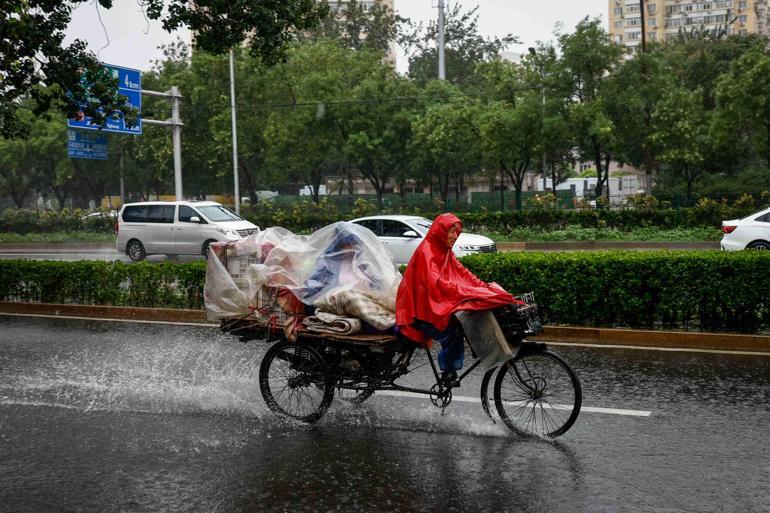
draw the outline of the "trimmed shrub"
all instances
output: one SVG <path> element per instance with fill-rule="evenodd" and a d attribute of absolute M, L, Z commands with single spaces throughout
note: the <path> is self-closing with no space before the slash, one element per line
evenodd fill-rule
<path fill-rule="evenodd" d="M 507 290 L 518 292 L 534 291 L 545 323 L 555 324 L 647 328 L 676 328 L 712 331 L 756 332 L 770 330 L 770 274 L 766 271 L 770 265 L 770 255 L 761 252 L 663 251 L 648 252 L 613 251 L 609 252 L 529 253 L 504 253 L 467 256 L 462 262 L 483 280 L 496 281 Z"/>
<path fill-rule="evenodd" d="M 505 253 L 472 255 L 464 258 L 463 263 L 484 281 L 495 281 L 513 293 L 534 291 L 545 323 L 587 326 L 682 329 L 741 332 L 770 332 L 770 254 L 765 252 L 667 251 L 642 252 L 612 251 L 613 252 Z M 0 261 L 0 300 L 41 302 L 200 309 L 203 305 L 202 295 L 205 278 L 205 262 L 155 264 L 146 262 L 131 264 L 115 262 Z"/>
<path fill-rule="evenodd" d="M 119 262 L 80 261 L 76 262 L 8 260 L 0 262 L 0 300 L 71 304 L 82 304 L 200 309 L 203 305 L 203 287 L 205 280 L 205 262 L 178 264 L 168 262 L 157 264 L 145 262 L 130 264 Z"/>

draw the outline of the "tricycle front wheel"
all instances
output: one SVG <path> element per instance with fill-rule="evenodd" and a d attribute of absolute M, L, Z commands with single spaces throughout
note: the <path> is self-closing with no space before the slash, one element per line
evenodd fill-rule
<path fill-rule="evenodd" d="M 559 355 L 547 350 L 528 353 L 521 357 L 515 358 L 502 365 L 497 375 L 494 385 L 494 397 L 496 408 L 501 418 L 510 429 L 520 434 L 554 437 L 564 434 L 575 422 L 579 414 L 582 402 L 582 392 L 579 380 L 575 373 Z"/>
<path fill-rule="evenodd" d="M 267 405 L 273 412 L 294 418 L 303 422 L 312 423 L 320 419 L 328 409 L 333 399 L 333 386 L 329 378 L 325 361 L 316 350 L 307 345 L 283 341 L 272 346 L 266 353 L 260 366 L 259 377 L 260 390 Z"/>

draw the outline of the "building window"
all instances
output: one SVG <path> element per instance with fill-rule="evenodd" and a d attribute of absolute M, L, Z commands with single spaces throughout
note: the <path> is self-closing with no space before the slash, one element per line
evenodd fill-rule
<path fill-rule="evenodd" d="M 628 27 L 632 27 L 641 25 L 641 19 L 639 18 L 631 18 L 626 20 L 626 26 Z"/>
<path fill-rule="evenodd" d="M 657 26 L 657 19 L 653 18 L 651 18 L 646 20 L 648 26 L 653 27 Z"/>
<path fill-rule="evenodd" d="M 657 33 L 655 32 L 648 32 L 647 35 L 647 39 L 650 41 L 656 41 L 657 39 Z"/>
<path fill-rule="evenodd" d="M 614 42 L 620 44 L 623 42 L 623 36 L 621 35 L 615 35 L 614 38 Z"/>
<path fill-rule="evenodd" d="M 747 7 L 747 1 L 745 0 L 740 0 L 738 3 L 738 8 L 741 9 L 746 9 Z"/>
<path fill-rule="evenodd" d="M 621 29 L 623 26 L 623 21 L 621 20 L 619 20 L 614 22 L 614 28 L 617 29 Z"/>
<path fill-rule="evenodd" d="M 615 7 L 614 9 L 614 13 L 615 15 L 619 15 L 623 14 L 623 10 L 622 7 Z"/>
<path fill-rule="evenodd" d="M 647 8 L 649 14 L 655 14 L 656 12 L 656 4 L 648 4 Z"/>
<path fill-rule="evenodd" d="M 628 40 L 640 40 L 641 38 L 641 34 L 640 30 L 635 32 L 630 32 L 626 34 Z"/>
<path fill-rule="evenodd" d="M 746 15 L 740 15 L 738 21 L 742 24 L 743 24 L 747 23 L 748 19 L 748 16 Z"/>

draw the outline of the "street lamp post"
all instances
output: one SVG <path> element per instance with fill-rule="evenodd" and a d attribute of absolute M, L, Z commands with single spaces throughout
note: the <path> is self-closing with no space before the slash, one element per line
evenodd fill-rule
<path fill-rule="evenodd" d="M 541 118 L 542 126 L 541 135 L 544 135 L 545 108 L 546 106 L 545 79 L 545 74 L 541 61 L 538 65 L 541 77 L 541 94 L 542 98 L 541 113 Z M 545 195 L 547 184 L 547 163 L 545 147 L 544 146 L 542 157 L 543 191 Z M 537 53 L 534 47 L 529 47 L 528 50 L 531 55 L 537 60 Z M 555 184 L 551 184 L 553 189 L 555 195 Z M 543 141 L 544 143 L 544 136 Z"/>

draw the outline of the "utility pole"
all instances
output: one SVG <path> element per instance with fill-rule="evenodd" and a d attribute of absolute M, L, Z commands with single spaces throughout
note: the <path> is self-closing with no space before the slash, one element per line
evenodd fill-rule
<path fill-rule="evenodd" d="M 644 4 L 644 0 L 640 0 L 639 5 L 640 5 L 641 23 L 641 37 L 642 37 L 641 41 L 642 51 L 646 53 L 646 36 L 645 19 Z"/>
<path fill-rule="evenodd" d="M 444 0 L 438 0 L 438 77 L 441 81 L 446 79 L 445 70 L 445 15 L 444 9 L 445 7 Z"/>
<path fill-rule="evenodd" d="M 234 56 L 232 48 L 229 52 L 230 87 L 231 101 L 232 144 L 234 183 L 235 214 L 240 215 L 240 204 L 239 179 L 237 145 L 236 103 L 235 98 Z"/>

